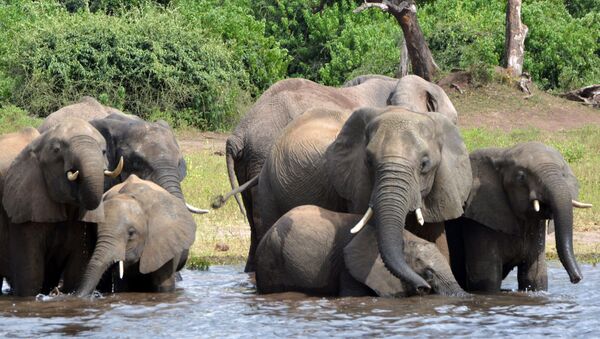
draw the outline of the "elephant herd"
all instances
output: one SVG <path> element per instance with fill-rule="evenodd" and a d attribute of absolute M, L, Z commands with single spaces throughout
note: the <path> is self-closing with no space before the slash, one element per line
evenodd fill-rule
<path fill-rule="evenodd" d="M 269 88 L 245 115 L 226 142 L 226 164 L 232 191 L 215 199 L 212 208 L 217 208 L 233 196 L 250 224 L 251 240 L 245 271 L 255 273 L 258 293 L 295 291 L 316 295 L 362 296 L 369 295 L 401 297 L 426 294 L 463 295 L 467 292 L 499 292 L 503 278 L 516 266 L 520 290 L 547 290 L 547 279 L 544 253 L 547 222 L 553 219 L 559 257 L 573 284 L 582 279 L 572 247 L 573 207 L 592 207 L 577 201 L 578 182 L 566 162 L 557 150 L 534 141 L 507 148 L 480 149 L 469 154 L 459 131 L 457 111 L 441 87 L 412 75 L 396 79 L 375 74 L 355 78 L 339 88 L 324 86 L 305 79 L 283 79 Z M 195 237 L 196 225 L 191 213 L 207 213 L 186 203 L 180 184 L 186 175 L 186 165 L 171 128 L 164 121 L 148 122 L 85 98 L 50 115 L 38 129 L 29 128 L 0 137 L 0 282 L 5 278 L 15 296 L 28 296 L 49 292 L 57 286 L 64 292 L 85 296 L 97 291 L 172 291 Z"/>
<path fill-rule="evenodd" d="M 507 148 L 479 149 L 469 155 L 459 131 L 457 111 L 441 87 L 415 76 L 395 79 L 377 75 L 354 78 L 341 88 L 326 87 L 304 79 L 290 79 L 278 82 L 265 92 L 242 120 L 226 142 L 226 160 L 232 191 L 215 199 L 212 207 L 217 208 L 234 195 L 251 226 L 251 244 L 245 271 L 254 271 L 258 293 L 295 291 L 319 295 L 351 295 L 405 296 L 432 293 L 459 295 L 469 292 L 499 292 L 502 280 L 517 266 L 519 290 L 547 290 L 545 254 L 546 227 L 550 219 L 554 222 L 558 255 L 572 282 L 577 284 L 582 277 L 573 252 L 573 207 L 592 207 L 577 201 L 578 182 L 559 151 L 538 142 L 523 143 Z"/>
<path fill-rule="evenodd" d="M 198 213 L 205 212 L 185 203 L 180 183 L 185 178 L 185 163 L 172 130 L 165 122 L 151 123 L 104 106 L 87 96 L 80 102 L 66 107 L 50 115 L 38 129 L 30 128 L 0 137 L 0 202 L 0 283 L 5 277 L 15 296 L 31 296 L 49 292 L 60 285 L 62 291 L 88 295 L 96 289 L 103 291 L 170 291 L 174 289 L 176 273 L 185 263 L 189 249 L 195 239 L 196 224 L 188 210 Z"/>

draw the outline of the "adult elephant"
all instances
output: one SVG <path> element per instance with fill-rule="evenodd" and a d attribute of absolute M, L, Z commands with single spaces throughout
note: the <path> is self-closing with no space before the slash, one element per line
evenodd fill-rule
<path fill-rule="evenodd" d="M 9 167 L 12 162 L 21 151 L 24 148 L 40 134 L 36 128 L 28 127 L 16 132 L 0 136 L 0 148 L 2 151 L 0 154 L 0 202 L 2 201 L 3 188 L 4 184 L 4 176 Z M 8 252 L 9 243 L 8 236 L 8 226 L 6 213 L 0 203 L 0 295 L 2 293 L 1 288 L 2 282 L 4 278 L 9 279 L 9 275 L 10 269 L 9 265 Z"/>
<path fill-rule="evenodd" d="M 545 221 L 552 218 L 555 224 L 557 253 L 573 284 L 579 282 L 582 276 L 574 255 L 572 241 L 573 217 L 573 207 L 591 207 L 591 205 L 576 202 L 578 191 L 577 180 L 565 160 L 557 150 L 538 142 L 520 143 L 510 148 L 492 148 L 477 150 L 470 155 L 473 177 L 473 187 L 468 199 L 464 216 L 447 224 L 447 229 L 452 268 L 461 286 L 470 291 L 495 292 L 500 290 L 502 281 L 514 267 L 518 267 L 518 286 L 520 290 L 547 290 L 547 270 L 545 260 Z"/>
<path fill-rule="evenodd" d="M 79 118 L 88 121 L 104 118 L 112 114 L 118 114 L 123 116 L 127 116 L 122 112 L 115 108 L 103 105 L 94 98 L 89 96 L 85 96 L 80 99 L 80 101 L 64 107 L 52 113 L 46 117 L 38 129 L 40 133 L 44 132 L 55 126 L 62 121 L 68 118 Z"/>
<path fill-rule="evenodd" d="M 186 177 L 186 164 L 172 129 L 165 121 L 159 121 L 154 123 L 135 118 L 112 114 L 103 119 L 92 120 L 90 123 L 100 132 L 107 142 L 107 152 L 109 163 L 114 166 L 121 158 L 125 159 L 123 170 L 119 176 L 107 183 L 106 189 L 124 181 L 129 175 L 134 174 L 143 179 L 154 182 L 176 197 L 185 200 L 180 183 Z M 201 214 L 208 212 L 186 204 L 190 212 Z"/>
<path fill-rule="evenodd" d="M 2 203 L 8 219 L 10 271 L 10 280 L 13 293 L 18 296 L 28 296 L 49 292 L 63 277 L 63 289 L 68 292 L 74 290 L 81 277 L 88 258 L 87 249 L 93 247 L 95 231 L 88 222 L 102 222 L 103 216 L 101 201 L 103 190 L 104 176 L 119 174 L 106 170 L 106 144 L 104 138 L 88 122 L 74 118 L 64 121 L 36 138 L 25 147 L 14 160 L 5 175 Z"/>
<path fill-rule="evenodd" d="M 120 262 L 121 277 L 112 284 L 110 291 L 116 292 L 127 291 L 150 292 L 162 292 L 173 291 L 175 287 L 175 273 L 178 269 L 180 259 L 195 240 L 196 223 L 182 201 L 152 182 L 139 179 L 136 175 L 131 175 L 122 183 L 111 188 L 103 197 L 105 220 L 97 225 L 98 238 L 95 249 L 77 294 L 83 296 L 91 294 L 98 284 L 103 274 L 116 262 Z"/>
<path fill-rule="evenodd" d="M 468 154 L 457 127 L 441 113 L 417 113 L 398 107 L 358 109 L 349 116 L 344 112 L 316 109 L 305 113 L 290 124 L 274 146 L 258 180 L 258 189 L 262 198 L 258 205 L 263 219 L 258 230 L 259 240 L 282 215 L 296 206 L 312 204 L 334 211 L 374 215 L 379 251 L 386 266 L 394 275 L 417 289 L 427 290 L 430 286 L 408 266 L 403 258 L 403 232 L 407 216 L 420 222 L 437 223 L 459 217 L 463 212 L 462 207 L 470 191 L 471 174 Z M 410 229 L 417 235 L 444 247 L 446 242 L 443 224 Z"/>
<path fill-rule="evenodd" d="M 355 235 L 351 234 L 351 228 L 360 221 L 362 215 L 333 212 L 316 206 L 307 205 L 294 208 L 279 219 L 261 241 L 257 249 L 256 281 L 258 293 L 272 293 L 294 291 L 315 295 L 342 296 L 360 296 L 371 295 L 391 297 L 401 297 L 413 295 L 415 291 L 389 272 L 385 267 L 378 251 L 377 238 L 372 226 L 368 225 L 359 233 Z M 456 281 L 446 259 L 434 244 L 405 231 L 403 235 L 404 241 L 404 255 L 410 267 L 431 286 L 431 291 L 423 290 L 419 292 L 456 296 L 465 294 Z"/>
<path fill-rule="evenodd" d="M 234 193 L 237 187 L 236 182 L 242 185 L 257 177 L 276 140 L 289 123 L 309 109 L 315 107 L 343 111 L 352 111 L 361 107 L 381 107 L 389 105 L 398 105 L 426 112 L 428 106 L 433 111 L 443 112 L 456 121 L 456 110 L 449 99 L 441 88 L 416 76 L 408 76 L 400 80 L 384 76 L 370 75 L 356 78 L 347 83 L 347 87 L 339 88 L 324 86 L 305 79 L 288 79 L 277 82 L 264 93 L 240 122 L 226 142 L 226 157 L 229 179 Z M 261 223 L 261 215 L 257 212 L 256 203 L 261 199 L 258 192 L 254 187 L 242 192 L 242 197 L 246 215 L 251 228 L 251 245 L 248 263 L 254 262 L 252 256 L 258 243 L 255 225 Z M 218 207 L 233 194 L 229 193 L 225 198 L 215 202 L 212 207 Z M 246 265 L 246 271 L 253 270 L 251 265 Z M 244 210 L 236 194 L 240 210 Z"/>

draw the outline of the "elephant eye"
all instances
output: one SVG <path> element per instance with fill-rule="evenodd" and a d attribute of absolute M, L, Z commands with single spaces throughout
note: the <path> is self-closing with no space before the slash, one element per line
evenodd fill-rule
<path fill-rule="evenodd" d="M 516 177 L 516 181 L 520 183 L 522 183 L 524 182 L 526 178 L 526 174 L 522 171 L 518 171 Z"/>
<path fill-rule="evenodd" d="M 424 156 L 421 161 L 421 173 L 427 173 L 431 168 L 431 161 L 429 157 L 428 156 Z"/>
<path fill-rule="evenodd" d="M 134 227 L 129 227 L 128 232 L 128 236 L 130 239 L 134 237 L 136 233 L 136 231 Z"/>

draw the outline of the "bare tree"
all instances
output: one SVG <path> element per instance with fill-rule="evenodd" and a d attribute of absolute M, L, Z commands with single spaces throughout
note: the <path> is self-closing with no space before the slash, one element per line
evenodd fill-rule
<path fill-rule="evenodd" d="M 353 12 L 358 13 L 369 8 L 378 8 L 393 15 L 401 27 L 403 32 L 406 45 L 414 74 L 418 75 L 430 82 L 438 69 L 434 61 L 430 50 L 427 44 L 417 19 L 416 14 L 417 9 L 414 0 L 401 1 L 397 0 L 382 0 L 380 1 L 366 1 Z"/>
<path fill-rule="evenodd" d="M 509 71 L 512 76 L 518 77 L 522 75 L 523 69 L 523 64 L 525 49 L 524 42 L 529 28 L 521 22 L 521 0 L 508 0 L 506 15 L 505 51 L 504 59 L 503 60 L 504 66 Z"/>

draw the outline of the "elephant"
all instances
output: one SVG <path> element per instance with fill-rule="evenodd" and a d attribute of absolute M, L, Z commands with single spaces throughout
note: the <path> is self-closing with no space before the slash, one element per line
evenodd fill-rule
<path fill-rule="evenodd" d="M 457 280 L 463 288 L 469 291 L 488 292 L 500 291 L 502 281 L 514 267 L 518 268 L 518 290 L 547 290 L 548 282 L 545 258 L 545 220 L 554 219 L 556 232 L 555 236 L 559 258 L 573 283 L 580 282 L 582 276 L 574 255 L 572 241 L 573 217 L 573 206 L 586 207 L 591 206 L 577 202 L 578 186 L 577 180 L 566 161 L 556 149 L 538 142 L 526 142 L 507 148 L 487 148 L 474 151 L 470 156 L 473 178 L 472 190 L 467 201 L 464 216 L 446 223 L 446 227 L 452 268 Z"/>
<path fill-rule="evenodd" d="M 103 105 L 94 98 L 89 96 L 83 96 L 79 102 L 66 106 L 52 113 L 46 117 L 38 129 L 40 133 L 42 133 L 53 127 L 62 121 L 68 118 L 78 118 L 89 121 L 106 117 L 112 114 L 118 114 L 124 116 L 129 116 L 115 108 Z"/>
<path fill-rule="evenodd" d="M 58 284 L 62 275 L 64 291 L 73 291 L 79 282 L 88 258 L 87 249 L 92 248 L 95 240 L 95 230 L 89 223 L 103 221 L 103 212 L 101 201 L 103 190 L 104 176 L 118 175 L 118 169 L 114 171 L 107 170 L 106 143 L 100 133 L 84 120 L 73 118 L 63 121 L 31 141 L 16 157 L 3 177 L 4 183 L 2 198 L 2 205 L 6 214 L 4 222 L 8 231 L 9 281 L 15 296 L 31 296 L 40 293 L 47 293 Z"/>
<path fill-rule="evenodd" d="M 408 266 L 403 257 L 403 233 L 405 221 L 409 221 L 409 230 L 418 236 L 435 243 L 442 250 L 447 251 L 443 222 L 463 215 L 463 205 L 469 195 L 472 179 L 468 153 L 457 128 L 445 115 L 438 113 L 416 113 L 394 105 L 383 108 L 362 108 L 351 113 L 318 109 L 308 111 L 290 123 L 276 143 L 258 178 L 258 192 L 262 198 L 258 206 L 263 222 L 256 226 L 259 240 L 280 217 L 296 206 L 311 204 L 337 212 L 365 214 L 366 218 L 373 216 L 379 249 L 386 267 L 397 277 L 417 289 L 427 290 L 430 286 Z M 441 224 L 416 227 L 415 219 L 422 225 L 426 222 Z"/>
<path fill-rule="evenodd" d="M 133 173 L 124 182 L 113 187 L 104 194 L 103 200 L 105 215 L 104 221 L 97 224 L 98 237 L 95 249 L 85 273 L 81 284 L 76 294 L 82 296 L 91 294 L 98 284 L 102 276 L 115 262 L 119 262 L 124 276 L 115 282 L 112 291 L 162 292 L 173 291 L 175 287 L 175 273 L 178 269 L 181 256 L 188 250 L 195 240 L 196 223 L 182 201 L 154 183 L 139 178 Z"/>
<path fill-rule="evenodd" d="M 293 291 L 314 295 L 337 296 L 369 296 L 402 297 L 413 295 L 415 291 L 390 273 L 385 267 L 377 248 L 377 238 L 373 227 L 369 224 L 359 233 L 355 235 L 351 234 L 351 228 L 360 221 L 362 215 L 333 212 L 313 205 L 305 205 L 294 208 L 281 217 L 265 235 L 258 246 L 257 251 L 256 282 L 258 293 L 275 293 Z M 410 267 L 431 286 L 431 291 L 423 290 L 422 294 L 431 292 L 444 295 L 459 296 L 466 295 L 454 278 L 450 267 L 446 259 L 434 244 L 405 231 L 403 235 L 404 255 Z"/>
<path fill-rule="evenodd" d="M 0 154 L 0 202 L 2 201 L 3 182 L 3 178 L 12 162 L 21 151 L 24 148 L 32 141 L 39 136 L 39 132 L 34 127 L 27 127 L 20 131 L 0 136 L 0 147 L 2 151 Z M 8 256 L 8 226 L 6 213 L 0 204 L 0 294 L 2 294 L 2 282 L 4 278 L 9 278 L 9 272 L 10 272 Z"/>
<path fill-rule="evenodd" d="M 400 80 L 376 75 L 357 77 L 347 83 L 347 87 L 339 88 L 324 86 L 305 79 L 288 79 L 277 82 L 262 95 L 242 119 L 226 142 L 226 160 L 229 179 L 233 190 L 224 199 L 221 195 L 212 205 L 217 208 L 233 195 L 236 199 L 242 212 L 246 214 L 251 230 L 251 246 L 245 271 L 252 271 L 253 254 L 258 241 L 255 225 L 261 223 L 261 217 L 257 210 L 258 192 L 254 187 L 242 192 L 243 206 L 236 194 L 237 190 L 236 178 L 240 186 L 257 177 L 275 142 L 287 125 L 296 118 L 311 108 L 316 107 L 350 112 L 361 107 L 381 107 L 389 105 L 399 105 L 424 111 L 428 107 L 436 111 L 445 113 L 455 121 L 457 116 L 456 110 L 443 90 L 433 83 L 428 82 L 417 76 L 407 76 Z M 419 100 L 429 100 L 429 103 L 418 103 Z M 417 88 L 410 96 L 411 88 Z M 419 91 L 424 91 L 430 94 L 416 93 Z"/>

